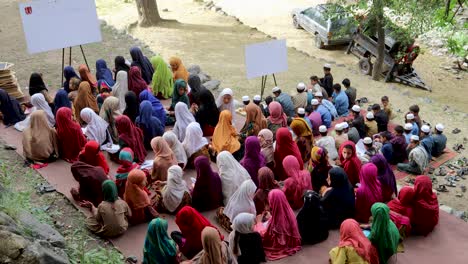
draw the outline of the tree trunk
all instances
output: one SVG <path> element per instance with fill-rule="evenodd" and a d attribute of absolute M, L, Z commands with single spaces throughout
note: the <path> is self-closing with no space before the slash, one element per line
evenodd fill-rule
<path fill-rule="evenodd" d="M 156 24 L 162 20 L 159 14 L 159 13 L 156 0 L 136 0 L 137 9 L 139 18 L 139 25 L 142 27 L 147 27 L 156 25 Z"/>
<path fill-rule="evenodd" d="M 451 0 L 446 0 L 445 11 L 445 19 L 447 19 L 449 15 L 450 10 Z"/>
<path fill-rule="evenodd" d="M 382 71 L 385 53 L 385 38 L 384 23 L 383 0 L 374 0 L 375 16 L 376 28 L 378 41 L 377 44 L 377 57 L 373 68 L 372 77 L 373 80 L 379 80 L 382 76 Z"/>

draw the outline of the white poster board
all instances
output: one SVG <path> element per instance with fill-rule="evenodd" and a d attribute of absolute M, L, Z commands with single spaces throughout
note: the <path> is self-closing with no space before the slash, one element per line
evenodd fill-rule
<path fill-rule="evenodd" d="M 253 44 L 245 46 L 245 61 L 247 76 L 248 80 L 254 78 L 286 71 L 288 70 L 287 51 L 286 40 L 274 40 L 271 41 Z"/>
<path fill-rule="evenodd" d="M 27 3 L 20 3 L 19 8 L 29 54 L 65 48 L 89 43 L 98 42 L 102 40 L 99 21 L 97 15 L 96 6 L 94 0 L 37 0 Z"/>

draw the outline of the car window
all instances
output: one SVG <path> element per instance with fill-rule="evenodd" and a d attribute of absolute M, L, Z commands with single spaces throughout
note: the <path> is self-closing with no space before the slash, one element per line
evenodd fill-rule
<path fill-rule="evenodd" d="M 328 28 L 327 24 L 327 20 L 325 19 L 321 13 L 317 12 L 314 20 L 318 23 L 325 28 Z"/>
<path fill-rule="evenodd" d="M 313 20 L 315 20 L 315 16 L 316 12 L 315 11 L 313 8 L 309 8 L 303 11 L 304 15 L 312 19 Z"/>

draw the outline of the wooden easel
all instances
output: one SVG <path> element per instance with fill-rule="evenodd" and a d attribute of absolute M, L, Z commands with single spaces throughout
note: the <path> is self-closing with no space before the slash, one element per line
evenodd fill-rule
<path fill-rule="evenodd" d="M 261 91 L 261 100 L 263 100 L 263 96 L 266 85 L 266 83 L 268 75 L 264 75 L 263 77 L 262 75 Z M 272 74 L 272 75 L 274 82 L 275 86 L 277 86 L 277 84 L 275 74 Z"/>
<path fill-rule="evenodd" d="M 65 48 L 63 48 L 62 51 L 62 67 L 61 74 L 62 78 L 61 79 L 61 84 L 59 85 L 63 85 L 64 81 L 64 73 L 65 55 Z M 88 69 L 90 69 L 84 52 L 82 45 L 80 45 L 81 52 L 83 56 L 86 66 L 87 64 Z M 69 47 L 69 61 L 68 65 L 71 66 L 71 65 L 72 47 Z"/>

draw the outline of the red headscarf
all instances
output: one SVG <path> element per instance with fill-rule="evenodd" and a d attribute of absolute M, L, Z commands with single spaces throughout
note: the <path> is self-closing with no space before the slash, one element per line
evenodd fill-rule
<path fill-rule="evenodd" d="M 146 176 L 144 172 L 138 169 L 133 169 L 129 174 L 127 178 L 126 186 L 125 188 L 124 199 L 132 210 L 144 208 L 151 204 L 148 194 L 145 190 L 144 181 L 146 180 Z"/>
<path fill-rule="evenodd" d="M 270 220 L 266 231 L 263 238 L 263 244 L 267 258 L 272 261 L 280 259 L 294 254 L 301 249 L 301 239 L 295 215 L 293 211 L 289 205 L 285 195 L 281 190 L 275 189 L 269 192 L 269 202 L 272 216 Z"/>
<path fill-rule="evenodd" d="M 139 128 L 135 126 L 127 116 L 123 115 L 116 118 L 116 126 L 119 136 L 119 140 L 121 140 L 134 152 L 137 163 L 141 164 L 145 159 L 147 152 L 144 146 L 143 141 L 143 132 Z"/>
<path fill-rule="evenodd" d="M 355 143 L 351 141 L 348 140 L 341 144 L 339 150 L 339 158 L 342 166 L 348 176 L 348 178 L 353 186 L 354 187 L 356 183 L 360 182 L 359 181 L 359 174 L 361 167 L 361 162 L 357 156 L 356 152 Z M 351 158 L 345 160 L 342 153 L 345 146 L 351 146 L 352 148 L 352 154 Z"/>
<path fill-rule="evenodd" d="M 66 107 L 61 107 L 56 114 L 56 129 L 58 141 L 59 150 L 59 154 L 61 158 L 70 163 L 74 162 L 78 160 L 78 156 L 86 143 L 86 139 L 83 134 L 82 130 L 79 124 L 72 120 L 72 112 L 70 108 Z"/>
<path fill-rule="evenodd" d="M 303 195 L 306 190 L 312 190 L 311 178 L 310 173 L 306 170 L 301 170 L 298 160 L 294 156 L 290 155 L 283 160 L 283 166 L 286 172 L 289 177 L 285 181 L 283 190 L 287 198 L 287 199 L 293 210 L 299 209 L 303 206 L 304 202 Z"/>
<path fill-rule="evenodd" d="M 79 153 L 78 159 L 83 162 L 93 166 L 98 166 L 102 167 L 105 173 L 108 174 L 109 172 L 109 167 L 107 163 L 106 159 L 102 153 L 101 154 L 99 143 L 95 141 L 88 141 L 85 145 L 83 150 Z"/>
<path fill-rule="evenodd" d="M 282 126 L 282 127 L 286 127 L 287 125 L 287 117 L 282 108 L 281 104 L 275 101 L 274 101 L 270 103 L 268 107 L 270 115 L 268 118 L 269 121 L 273 124 L 278 124 Z"/>
<path fill-rule="evenodd" d="M 377 178 L 378 173 L 378 169 L 375 165 L 371 163 L 367 163 L 361 168 L 360 177 L 360 186 L 356 192 L 356 216 L 355 218 L 357 221 L 367 223 L 371 214 L 371 208 L 374 203 L 383 201 L 382 191 L 380 183 Z"/>
<path fill-rule="evenodd" d="M 258 170 L 258 177 L 259 185 L 254 197 L 254 201 L 256 208 L 257 213 L 260 214 L 265 210 L 265 207 L 268 203 L 268 195 L 270 191 L 279 187 L 275 181 L 274 180 L 274 174 L 272 170 L 267 167 L 263 167 Z"/>
<path fill-rule="evenodd" d="M 405 216 L 410 217 L 411 213 L 412 201 L 413 203 L 415 192 L 413 187 L 405 186 L 400 191 L 398 195 L 398 198 L 396 198 L 392 200 L 387 204 L 390 209 L 390 210 Z"/>
<path fill-rule="evenodd" d="M 379 258 L 376 250 L 368 238 L 365 237 L 358 223 L 353 219 L 347 219 L 342 222 L 340 229 L 340 238 L 339 247 L 344 247 L 348 246 L 353 247 L 359 256 L 360 256 L 369 263 L 379 263 Z"/>
<path fill-rule="evenodd" d="M 193 208 L 189 206 L 184 206 L 176 215 L 175 221 L 179 228 L 183 236 L 186 240 L 184 245 L 180 249 L 184 256 L 190 259 L 203 249 L 201 238 L 201 234 L 204 228 L 208 226 L 217 229 L 206 218 Z M 225 238 L 219 233 L 221 240 Z"/>
<path fill-rule="evenodd" d="M 129 71 L 128 78 L 128 87 L 129 91 L 133 91 L 136 95 L 139 99 L 139 95 L 143 90 L 148 89 L 148 85 L 142 77 L 142 75 L 139 67 L 135 66 L 132 66 Z"/>
<path fill-rule="evenodd" d="M 432 183 L 429 177 L 424 175 L 416 176 L 414 188 L 415 192 L 413 208 L 411 216 L 411 221 L 413 228 L 414 232 L 421 235 L 426 235 L 430 233 L 438 223 L 439 219 L 439 205 L 437 197 L 432 190 Z"/>
<path fill-rule="evenodd" d="M 286 156 L 291 155 L 295 156 L 299 163 L 301 169 L 304 167 L 301 155 L 299 149 L 297 145 L 293 140 L 291 134 L 287 128 L 281 128 L 277 130 L 276 137 L 276 148 L 274 154 L 276 175 L 279 180 L 284 180 L 288 177 L 286 173 L 283 168 L 283 160 Z"/>

